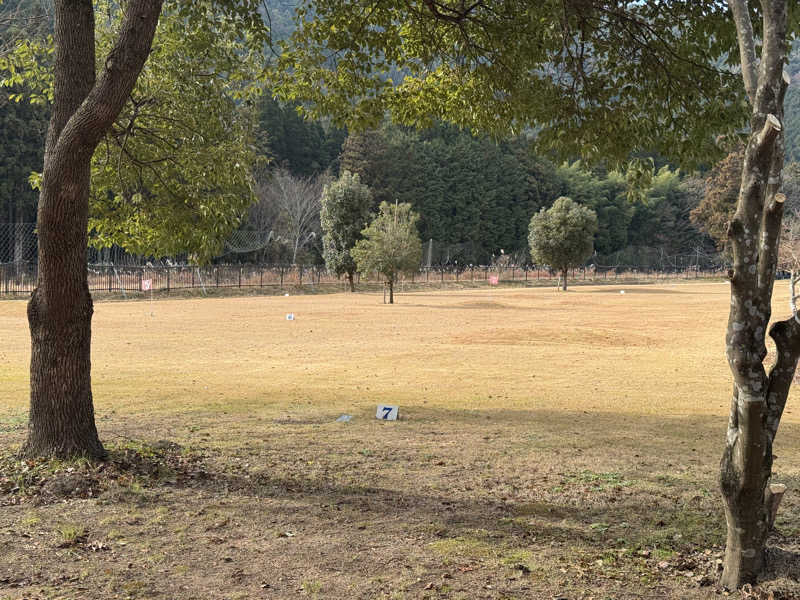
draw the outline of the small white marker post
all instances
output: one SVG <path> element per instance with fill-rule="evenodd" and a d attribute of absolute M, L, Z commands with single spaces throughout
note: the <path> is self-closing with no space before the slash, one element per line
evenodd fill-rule
<path fill-rule="evenodd" d="M 286 320 L 289 321 L 291 321 L 295 320 L 295 316 L 294 313 L 288 313 L 286 316 Z"/>
<path fill-rule="evenodd" d="M 385 405 L 381 405 L 383 404 L 377 406 L 376 418 L 380 420 L 394 421 L 398 420 L 399 414 L 399 406 Z"/>
<path fill-rule="evenodd" d="M 141 287 L 143 292 L 150 291 L 150 294 L 151 316 L 153 316 L 153 310 L 152 312 L 153 304 L 153 300 L 152 279 L 144 279 L 141 283 Z"/>

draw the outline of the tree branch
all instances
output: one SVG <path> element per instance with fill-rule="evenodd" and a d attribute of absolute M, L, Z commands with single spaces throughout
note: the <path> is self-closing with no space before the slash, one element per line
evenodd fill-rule
<path fill-rule="evenodd" d="M 752 23 L 749 14 L 746 0 L 727 0 L 733 15 L 736 26 L 744 85 L 751 104 L 755 104 L 755 99 L 758 81 L 757 70 L 757 61 Z"/>
<path fill-rule="evenodd" d="M 762 303 L 768 303 L 771 295 L 779 253 L 781 226 L 786 196 L 780 193 L 781 177 L 785 155 L 785 145 L 783 131 L 774 142 L 773 156 L 766 188 L 766 193 L 763 211 L 760 235 L 759 274 L 758 282 Z M 788 74 L 784 70 L 777 103 L 780 117 L 783 118 L 783 100 L 790 81 Z"/>
<path fill-rule="evenodd" d="M 89 159 L 97 145 L 114 122 L 128 98 L 150 51 L 163 0 L 131 0 L 128 4 L 117 42 L 106 59 L 102 73 L 81 105 L 69 119 L 60 135 L 53 153 L 54 159 L 62 163 Z M 57 171 L 61 165 L 53 165 Z"/>
<path fill-rule="evenodd" d="M 784 62 L 787 51 L 787 2 L 783 0 L 762 0 L 763 24 L 761 59 L 755 105 L 756 111 L 765 114 L 769 113 L 778 114 L 781 109 L 778 103 L 783 83 L 783 74 Z"/>
<path fill-rule="evenodd" d="M 767 391 L 767 403 L 766 428 L 771 440 L 775 437 L 788 396 L 789 390 L 793 380 L 800 352 L 800 323 L 792 317 L 783 321 L 774 323 L 770 329 L 769 334 L 775 342 L 777 350 L 777 359 L 770 372 Z"/>

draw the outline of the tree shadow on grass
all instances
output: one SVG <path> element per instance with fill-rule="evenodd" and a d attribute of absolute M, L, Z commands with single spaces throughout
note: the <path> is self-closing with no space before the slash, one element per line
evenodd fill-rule
<path fill-rule="evenodd" d="M 211 498 L 235 498 L 250 504 L 269 499 L 270 512 L 286 522 L 301 525 L 299 514 L 312 519 L 318 532 L 335 538 L 344 530 L 357 537 L 359 522 L 381 523 L 380 536 L 386 538 L 411 532 L 434 551 L 469 564 L 487 554 L 512 563 L 523 552 L 562 552 L 581 562 L 581 568 L 648 568 L 657 580 L 681 575 L 692 585 L 713 585 L 717 575 L 717 562 L 725 534 L 718 498 L 700 499 L 695 503 L 673 501 L 671 488 L 657 487 L 657 477 L 626 487 L 608 473 L 570 471 L 563 477 L 566 490 L 535 501 L 521 497 L 497 498 L 488 489 L 441 491 L 421 482 L 417 487 L 375 484 L 375 474 L 365 474 L 363 482 L 344 483 L 333 473 L 310 475 L 301 470 L 277 473 L 243 465 L 222 454 L 165 442 L 139 442 L 112 448 L 108 463 L 58 466 L 24 464 L 28 479 L 15 487 L 0 487 L 0 502 L 13 498 L 34 503 L 60 502 L 66 499 L 93 497 L 109 503 L 143 502 L 170 505 L 176 492 L 197 492 Z M 460 428 L 486 433 L 485 443 L 503 445 L 503 434 L 515 427 L 525 427 L 531 437 L 514 437 L 514 444 L 529 443 L 550 453 L 584 449 L 613 454 L 626 445 L 636 449 L 639 439 L 654 438 L 642 453 L 658 455 L 657 471 L 686 455 L 687 449 L 674 450 L 677 443 L 693 443 L 707 461 L 710 449 L 716 449 L 722 420 L 715 417 L 658 418 L 604 413 L 571 414 L 529 410 L 457 411 L 415 408 L 414 431 L 396 430 L 398 438 L 387 437 L 389 443 L 400 443 L 406 436 L 457 436 Z M 775 591 L 774 598 L 794 597 L 800 578 L 797 538 L 772 538 L 769 565 L 762 587 Z M 326 425 L 302 424 L 323 445 Z M 786 423 L 781 433 L 791 440 L 797 439 L 798 425 Z M 690 480 L 677 483 L 676 497 L 696 483 Z M 4 461 L 0 473 L 13 479 L 13 469 Z M 295 426 L 270 421 L 266 427 Z M 662 455 L 673 448 L 674 458 Z M 348 465 L 332 462 L 334 469 Z"/>

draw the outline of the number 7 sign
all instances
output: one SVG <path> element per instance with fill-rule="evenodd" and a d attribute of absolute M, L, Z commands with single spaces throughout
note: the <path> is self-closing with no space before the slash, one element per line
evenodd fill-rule
<path fill-rule="evenodd" d="M 380 420 L 385 420 L 394 421 L 398 419 L 399 413 L 399 407 L 390 405 L 378 405 L 376 414 L 376 418 Z"/>

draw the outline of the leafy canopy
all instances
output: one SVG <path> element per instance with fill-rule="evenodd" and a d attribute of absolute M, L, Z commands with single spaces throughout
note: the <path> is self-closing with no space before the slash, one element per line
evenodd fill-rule
<path fill-rule="evenodd" d="M 384 275 L 390 284 L 396 281 L 398 273 L 414 271 L 419 268 L 422 256 L 422 245 L 415 226 L 419 218 L 408 203 L 389 204 L 382 201 L 377 217 L 362 231 L 363 238 L 357 242 L 351 252 L 359 272 L 365 275 L 375 272 Z"/>
<path fill-rule="evenodd" d="M 117 244 L 136 254 L 169 255 L 189 253 L 192 260 L 203 263 L 217 254 L 229 233 L 238 225 L 246 209 L 253 200 L 251 175 L 257 156 L 253 138 L 254 121 L 252 107 L 260 92 L 256 81 L 264 67 L 261 49 L 262 30 L 250 28 L 250 16 L 221 2 L 180 3 L 174 0 L 165 4 L 149 58 L 126 105 L 95 152 L 92 162 L 92 191 L 90 199 L 90 242 L 98 248 Z M 37 40 L 24 40 L 0 65 L 5 74 L 3 85 L 25 86 L 27 99 L 39 102 L 52 102 L 52 36 Z M 123 15 L 119 4 L 109 0 L 95 1 L 96 54 L 103 61 L 115 42 Z M 31 182 L 38 184 L 38 176 L 34 175 Z"/>
<path fill-rule="evenodd" d="M 194 25 L 181 18 L 174 6 L 167 6 L 158 26 L 153 51 L 114 127 L 96 152 L 93 161 L 93 188 L 90 224 L 96 246 L 118 244 L 135 253 L 165 255 L 191 252 L 194 259 L 203 262 L 217 253 L 228 234 L 238 225 L 243 214 L 253 200 L 251 174 L 256 160 L 251 105 L 259 94 L 254 81 L 261 67 L 259 57 L 250 50 L 236 28 L 222 19 L 211 29 L 207 25 L 214 20 L 211 12 L 207 23 Z M 112 13 L 113 18 L 99 29 L 98 46 L 104 50 L 111 47 L 119 15 Z"/>
<path fill-rule="evenodd" d="M 559 271 L 565 271 L 569 268 L 579 266 L 593 253 L 593 239 L 598 227 L 597 217 L 594 211 L 578 204 L 569 198 L 560 196 L 550 209 L 543 209 L 531 218 L 529 241 L 533 263 L 545 264 Z"/>
<path fill-rule="evenodd" d="M 299 23 L 273 75 L 276 87 L 289 99 L 312 102 L 314 114 L 330 114 L 338 121 L 364 126 L 378 123 L 388 111 L 396 121 L 422 126 L 439 118 L 467 128 L 503 135 L 531 127 L 535 128 L 538 146 L 567 155 L 622 162 L 636 149 L 652 150 L 690 162 L 720 155 L 717 134 L 733 134 L 746 121 L 747 109 L 740 77 L 728 62 L 738 57 L 734 27 L 726 3 L 718 0 L 681 1 L 657 0 L 645 2 L 573 0 L 508 0 L 468 3 L 452 0 L 437 2 L 394 0 L 307 0 L 299 9 Z"/>

